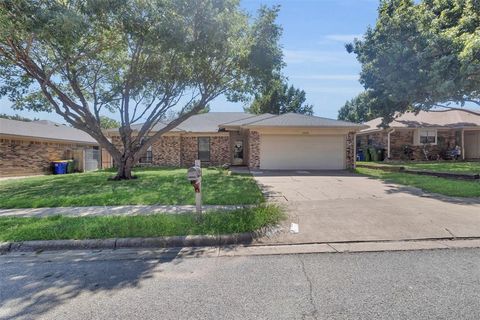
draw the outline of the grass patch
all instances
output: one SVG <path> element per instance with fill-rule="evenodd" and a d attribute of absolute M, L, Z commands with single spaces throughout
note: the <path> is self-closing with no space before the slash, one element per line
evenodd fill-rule
<path fill-rule="evenodd" d="M 391 181 L 395 183 L 416 187 L 428 192 L 432 192 L 449 196 L 466 197 L 480 197 L 480 181 L 467 181 L 447 179 L 438 177 L 428 176 L 395 172 L 387 172 L 381 170 L 357 167 L 356 172 L 362 174 L 385 180 Z"/>
<path fill-rule="evenodd" d="M 151 237 L 185 235 L 212 235 L 248 232 L 254 231 L 266 226 L 275 224 L 284 218 L 284 213 L 279 207 L 271 205 L 261 205 L 257 207 L 224 212 L 212 212 L 204 214 L 202 221 L 197 221 L 194 214 L 163 214 L 135 216 L 106 216 L 84 217 L 71 217 L 59 216 L 40 218 L 8 217 L 0 217 L 0 241 L 56 240 L 63 239 L 94 239 L 140 237 Z"/>
<path fill-rule="evenodd" d="M 374 162 L 356 162 L 360 164 L 375 166 L 402 166 L 409 169 L 424 170 L 439 172 L 464 173 L 470 173 L 475 174 L 480 173 L 480 161 L 472 162 L 458 162 L 452 161 L 448 162 L 444 161 L 437 161 L 435 162 Z"/>
<path fill-rule="evenodd" d="M 120 181 L 112 181 L 107 179 L 115 173 L 108 171 L 62 175 L 53 175 L 14 180 L 8 180 L 0 181 L 0 208 L 26 208 L 70 206 L 100 206 L 123 205 L 153 205 L 157 204 L 170 205 L 183 205 L 195 203 L 193 188 L 186 178 L 186 169 L 158 168 L 138 168 L 133 171 L 139 179 Z M 263 197 L 260 190 L 250 174 L 230 174 L 229 171 L 206 167 L 203 171 L 203 203 L 214 205 L 257 204 L 263 202 Z"/>

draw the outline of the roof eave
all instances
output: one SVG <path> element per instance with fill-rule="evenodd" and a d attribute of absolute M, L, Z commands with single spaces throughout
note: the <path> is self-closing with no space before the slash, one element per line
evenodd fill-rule
<path fill-rule="evenodd" d="M 309 126 L 287 125 L 246 125 L 242 127 L 244 127 L 250 129 L 272 128 L 276 128 L 301 129 L 346 129 L 358 131 L 362 129 L 362 128 L 366 128 L 366 126 L 357 125 L 351 126 Z"/>
<path fill-rule="evenodd" d="M 99 144 L 99 143 L 95 141 L 83 141 L 77 140 L 63 139 L 59 139 L 44 137 L 33 136 L 23 135 L 10 134 L 6 133 L 0 133 L 0 136 L 23 139 L 37 140 L 57 142 L 67 143 L 86 144 L 96 146 L 100 145 Z"/>

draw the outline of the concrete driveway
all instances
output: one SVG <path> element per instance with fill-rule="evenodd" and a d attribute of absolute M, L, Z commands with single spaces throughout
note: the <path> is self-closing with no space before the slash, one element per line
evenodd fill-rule
<path fill-rule="evenodd" d="M 425 193 L 417 189 L 389 183 L 344 171 L 329 172 L 309 171 L 252 171 L 253 175 L 269 200 L 285 206 L 288 213 L 288 219 L 282 224 L 282 231 L 268 238 L 261 239 L 260 242 L 269 243 L 306 243 L 356 241 L 425 239 L 475 237 L 480 237 L 480 199 L 468 199 L 444 197 Z M 292 235 L 289 231 L 291 222 L 299 224 L 299 233 Z"/>

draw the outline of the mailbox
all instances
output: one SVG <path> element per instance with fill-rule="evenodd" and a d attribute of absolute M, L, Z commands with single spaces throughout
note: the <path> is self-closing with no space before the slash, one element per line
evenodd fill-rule
<path fill-rule="evenodd" d="M 201 168 L 199 167 L 190 167 L 187 172 L 187 179 L 192 182 L 194 182 L 198 181 L 201 177 L 202 173 L 201 172 Z"/>
<path fill-rule="evenodd" d="M 194 167 L 189 168 L 187 172 L 187 178 L 191 183 L 194 188 L 194 189 L 197 194 L 201 192 L 201 174 L 202 176 L 201 168 L 199 167 L 194 166 Z"/>

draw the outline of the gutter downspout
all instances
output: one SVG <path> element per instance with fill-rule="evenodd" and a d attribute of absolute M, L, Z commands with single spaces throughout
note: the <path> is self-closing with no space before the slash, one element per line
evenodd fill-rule
<path fill-rule="evenodd" d="M 391 155 L 391 140 L 390 135 L 395 132 L 395 129 L 392 129 L 392 130 L 388 132 L 387 137 L 388 137 L 387 142 L 387 157 L 390 161 Z"/>
<path fill-rule="evenodd" d="M 462 156 L 462 160 L 465 160 L 465 152 L 464 135 L 464 131 L 466 130 L 462 129 L 461 134 L 461 148 Z"/>

